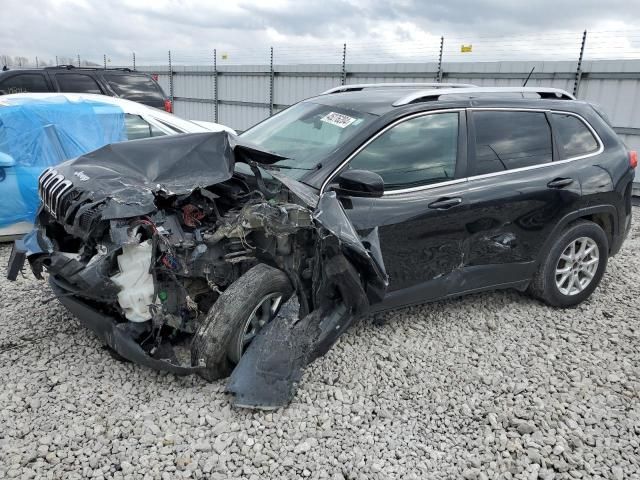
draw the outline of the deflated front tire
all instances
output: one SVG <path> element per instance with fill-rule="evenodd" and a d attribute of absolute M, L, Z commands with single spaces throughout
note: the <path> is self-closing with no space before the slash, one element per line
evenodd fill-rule
<path fill-rule="evenodd" d="M 282 271 L 264 264 L 258 264 L 249 270 L 223 292 L 209 311 L 204 321 L 194 336 L 191 347 L 192 365 L 203 367 L 198 373 L 204 378 L 211 381 L 228 376 L 244 350 L 261 328 L 274 318 L 280 306 L 291 296 L 293 289 L 287 275 Z"/>

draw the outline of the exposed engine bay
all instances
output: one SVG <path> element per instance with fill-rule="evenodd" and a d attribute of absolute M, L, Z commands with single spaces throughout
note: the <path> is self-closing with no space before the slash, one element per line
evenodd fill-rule
<path fill-rule="evenodd" d="M 43 172 L 39 181 L 42 204 L 34 231 L 16 244 L 9 266 L 9 276 L 16 276 L 26 258 L 39 279 L 46 269 L 53 290 L 63 304 L 122 358 L 178 374 L 197 373 L 210 380 L 231 375 L 228 387 L 237 406 L 275 408 L 290 402 L 304 366 L 327 350 L 355 319 L 383 297 L 387 281 L 374 229 L 364 238 L 354 230 L 333 191 L 318 197 L 313 190 L 269 166 L 275 156 L 238 143 L 236 138 L 223 132 L 143 140 L 111 145 Z M 270 299 L 269 313 L 256 306 L 249 315 L 264 318 L 250 339 L 248 333 L 253 324 L 244 321 L 254 296 Z M 233 173 L 236 161 L 249 165 L 252 175 Z M 274 293 L 264 286 L 273 283 Z"/>

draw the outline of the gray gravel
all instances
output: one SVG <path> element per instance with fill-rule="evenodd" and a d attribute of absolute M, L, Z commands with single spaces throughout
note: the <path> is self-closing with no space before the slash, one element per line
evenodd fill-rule
<path fill-rule="evenodd" d="M 0 278 L 0 478 L 331 478 L 335 479 L 444 478 L 489 479 L 640 478 L 640 255 L 640 223 L 638 219 L 623 251 L 611 261 L 602 285 L 588 302 L 573 310 L 554 310 L 516 292 L 490 293 L 403 310 L 378 317 L 387 322 L 381 327 L 369 318 L 350 330 L 329 354 L 309 367 L 292 406 L 272 413 L 230 410 L 223 383 L 208 384 L 197 377 L 177 378 L 113 360 L 100 344 L 54 301 L 48 287 L 28 275 L 15 284 Z M 0 261 L 4 266 L 10 250 L 0 246 Z"/>

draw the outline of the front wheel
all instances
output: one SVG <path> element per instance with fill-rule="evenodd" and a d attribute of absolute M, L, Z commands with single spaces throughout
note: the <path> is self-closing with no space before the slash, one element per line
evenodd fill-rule
<path fill-rule="evenodd" d="M 264 264 L 258 264 L 250 269 L 224 291 L 210 309 L 206 318 L 194 336 L 191 347 L 192 365 L 204 367 L 200 372 L 203 378 L 212 381 L 229 375 L 234 365 L 238 363 L 245 350 L 260 330 L 276 316 L 280 308 L 292 294 L 292 286 L 286 274 L 282 271 Z"/>
<path fill-rule="evenodd" d="M 608 257 L 608 239 L 602 228 L 593 222 L 582 221 L 570 225 L 561 233 L 555 241 L 547 257 L 542 262 L 530 285 L 529 289 L 532 294 L 552 306 L 561 307 L 569 307 L 577 305 L 587 299 L 599 284 L 606 268 Z"/>

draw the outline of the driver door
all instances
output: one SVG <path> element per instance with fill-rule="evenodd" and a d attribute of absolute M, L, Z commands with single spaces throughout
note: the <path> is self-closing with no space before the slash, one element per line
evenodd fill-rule
<path fill-rule="evenodd" d="M 356 196 L 340 196 L 343 206 L 355 228 L 364 234 L 378 225 L 382 253 L 390 284 L 382 308 L 393 308 L 443 297 L 454 291 L 451 285 L 459 275 L 459 267 L 463 261 L 463 242 L 466 236 L 464 215 L 466 188 L 466 115 L 463 109 L 421 113 L 400 119 L 381 131 L 354 153 L 342 169 L 372 170 L 383 178 L 386 192 L 379 199 Z"/>

